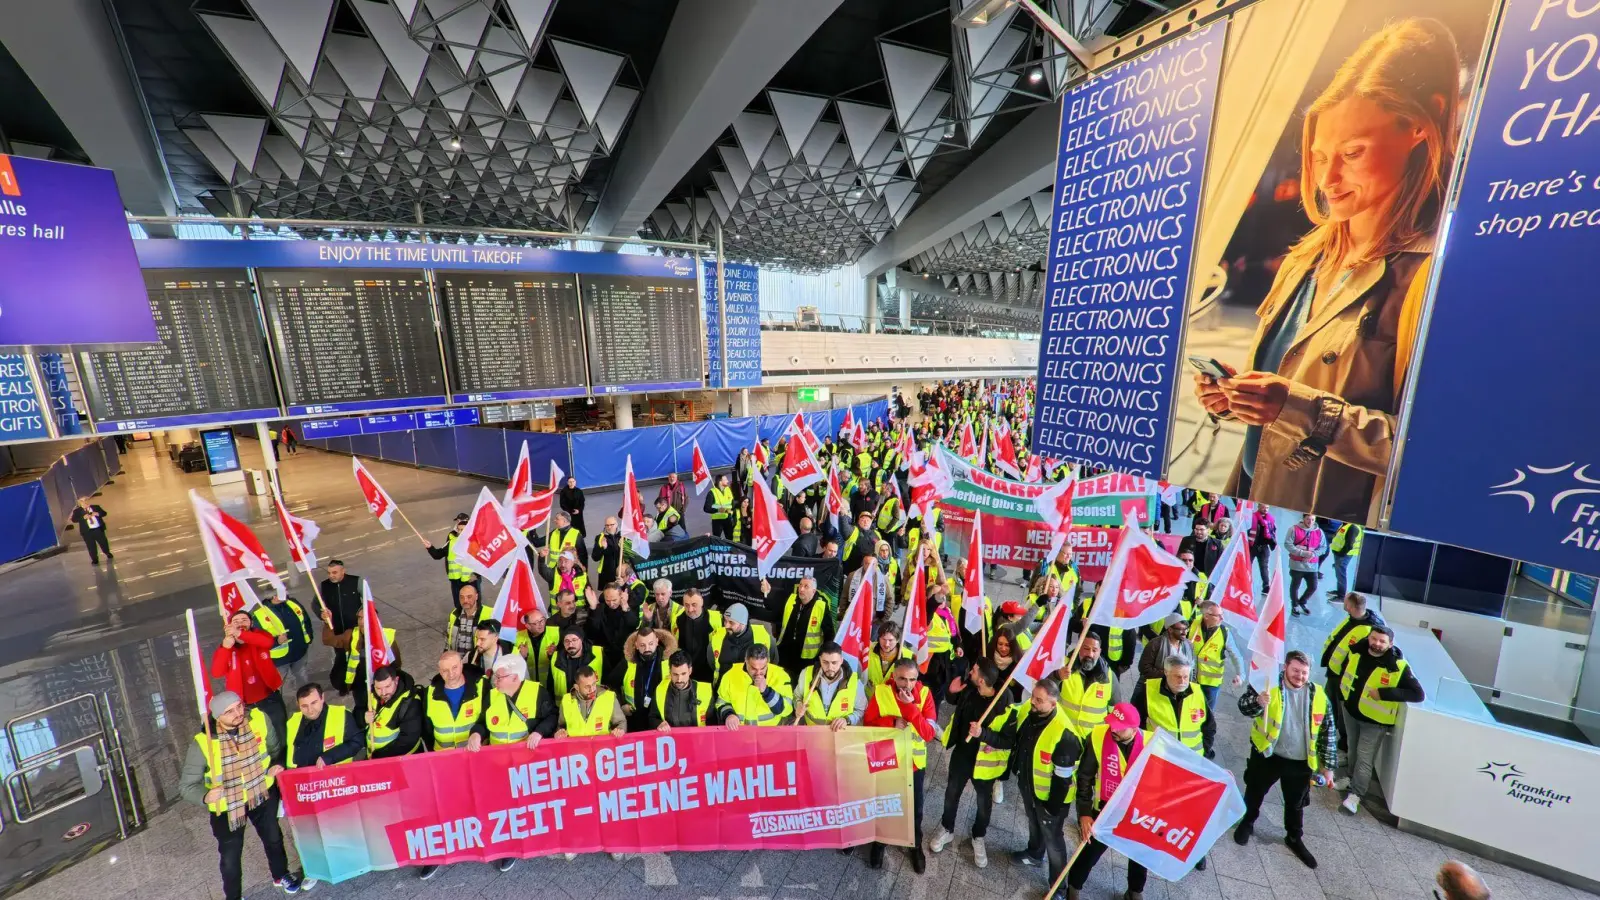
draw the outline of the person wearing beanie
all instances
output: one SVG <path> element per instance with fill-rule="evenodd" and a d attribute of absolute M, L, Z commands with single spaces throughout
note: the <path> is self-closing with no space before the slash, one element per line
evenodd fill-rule
<path fill-rule="evenodd" d="M 1142 717 L 1130 703 L 1119 703 L 1111 708 L 1102 724 L 1091 730 L 1085 741 L 1076 776 L 1076 805 L 1080 841 L 1086 844 L 1069 870 L 1067 878 L 1068 900 L 1078 900 L 1095 866 L 1106 851 L 1106 846 L 1090 835 L 1094 820 L 1148 743 L 1154 739 L 1154 732 L 1141 728 Z M 1130 860 L 1128 868 L 1128 889 L 1124 900 L 1142 900 L 1148 872 L 1144 867 Z"/>
<path fill-rule="evenodd" d="M 209 704 L 211 726 L 194 736 L 188 747 L 180 777 L 180 794 L 185 801 L 208 809 L 212 833 L 217 842 L 224 900 L 240 900 L 242 893 L 242 862 L 245 823 L 253 827 L 262 843 L 273 882 L 286 893 L 293 894 L 315 883 L 305 883 L 301 875 L 290 871 L 278 814 L 280 797 L 275 778 L 284 768 L 271 762 L 283 752 L 280 734 L 260 709 L 248 709 L 239 694 L 230 690 L 214 695 Z"/>
<path fill-rule="evenodd" d="M 746 653 L 753 647 L 758 645 L 768 648 L 770 662 L 778 663 L 771 634 L 766 627 L 758 623 L 751 624 L 748 609 L 742 603 L 736 603 L 727 608 L 723 616 L 723 628 L 712 633 L 709 650 L 715 681 L 719 682 L 728 671 L 744 661 Z"/>
<path fill-rule="evenodd" d="M 585 669 L 592 669 L 598 676 L 603 670 L 605 651 L 584 638 L 582 631 L 576 624 L 562 627 L 560 649 L 552 661 L 550 669 L 550 688 L 554 697 L 561 697 L 569 693 L 576 681 L 578 673 Z"/>

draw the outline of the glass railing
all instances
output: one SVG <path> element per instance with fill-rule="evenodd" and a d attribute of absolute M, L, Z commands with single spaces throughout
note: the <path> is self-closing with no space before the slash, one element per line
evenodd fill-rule
<path fill-rule="evenodd" d="M 1500 725 L 1532 732 L 1554 739 L 1581 745 L 1595 745 L 1600 742 L 1600 711 L 1563 703 L 1450 678 L 1441 678 L 1436 692 L 1429 698 L 1435 711 L 1478 721 L 1492 721 Z"/>
<path fill-rule="evenodd" d="M 1041 335 L 1037 327 L 1025 328 L 1005 324 L 912 317 L 908 324 L 902 324 L 898 318 L 880 319 L 875 332 L 881 334 L 956 336 L 1038 341 Z M 762 309 L 761 314 L 762 330 L 855 333 L 869 333 L 868 317 L 859 315 L 813 312 L 798 313 L 793 310 Z"/>

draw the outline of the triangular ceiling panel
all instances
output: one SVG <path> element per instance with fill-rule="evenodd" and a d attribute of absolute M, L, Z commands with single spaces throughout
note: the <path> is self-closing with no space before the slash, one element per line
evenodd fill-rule
<path fill-rule="evenodd" d="M 859 162 L 864 161 L 868 152 L 892 114 L 891 109 L 844 101 L 837 101 L 836 106 L 852 157 Z"/>
<path fill-rule="evenodd" d="M 257 20 L 207 14 L 201 13 L 199 17 L 233 61 L 266 105 L 271 106 L 276 101 L 282 81 L 285 63 L 284 57 L 273 43 L 265 27 Z"/>
<path fill-rule="evenodd" d="M 620 72 L 624 57 L 619 55 L 552 38 L 550 43 L 585 120 L 591 123 L 595 121 L 606 95 Z"/>
<path fill-rule="evenodd" d="M 608 152 L 615 151 L 616 141 L 625 122 L 639 95 L 638 91 L 618 85 L 612 88 L 601 107 L 595 126 L 599 133 L 599 138 Z"/>
<path fill-rule="evenodd" d="M 516 40 L 506 29 L 491 26 L 484 38 L 484 47 L 487 52 L 480 54 L 478 62 L 488 75 L 490 87 L 503 109 L 510 110 L 515 102 L 517 92 L 528 63 L 521 60 Z"/>
<path fill-rule="evenodd" d="M 817 124 L 828 103 L 827 98 L 808 95 L 768 90 L 767 96 L 783 134 L 791 155 L 798 159 L 807 139 Z"/>
<path fill-rule="evenodd" d="M 238 165 L 236 158 L 213 132 L 205 128 L 188 128 L 183 130 L 186 136 L 191 140 L 226 183 L 231 183 Z"/>
<path fill-rule="evenodd" d="M 205 114 L 200 117 L 237 161 L 247 170 L 254 168 L 264 134 L 267 122 L 266 118 Z"/>
<path fill-rule="evenodd" d="M 555 4 L 555 0 L 505 0 L 514 21 L 530 51 L 537 49 L 548 18 L 549 13 Z"/>
<path fill-rule="evenodd" d="M 746 111 L 738 114 L 732 122 L 732 128 L 748 163 L 751 168 L 756 167 L 762 159 L 769 144 L 775 135 L 778 124 L 775 116 Z"/>
<path fill-rule="evenodd" d="M 439 35 L 447 44 L 451 57 L 455 60 L 463 74 L 468 73 L 484 35 L 492 11 L 490 7 L 479 3 L 463 3 L 459 0 L 426 0 L 425 9 Z"/>
<path fill-rule="evenodd" d="M 327 59 L 339 77 L 358 100 L 364 112 L 370 116 L 387 68 L 386 60 L 376 42 L 371 39 L 335 33 L 329 35 L 326 50 Z"/>
<path fill-rule="evenodd" d="M 904 128 L 906 123 L 922 104 L 925 97 L 943 73 L 948 63 L 948 58 L 942 55 L 880 40 L 879 47 L 897 123 Z"/>
<path fill-rule="evenodd" d="M 346 0 L 358 14 L 365 28 L 378 45 L 408 96 L 415 96 L 428 60 L 428 51 L 410 37 L 405 23 L 389 3 L 378 0 Z"/>
<path fill-rule="evenodd" d="M 332 16 L 335 0 L 245 0 L 245 4 L 265 28 L 304 83 L 310 84 L 314 77 L 323 44 Z"/>

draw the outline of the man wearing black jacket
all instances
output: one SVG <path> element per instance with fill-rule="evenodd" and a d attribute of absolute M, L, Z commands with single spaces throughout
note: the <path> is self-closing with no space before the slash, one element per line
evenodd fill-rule
<path fill-rule="evenodd" d="M 1349 748 L 1345 729 L 1342 698 L 1339 689 L 1344 668 L 1353 653 L 1359 653 L 1373 627 L 1385 625 L 1385 621 L 1377 610 L 1370 608 L 1365 595 L 1351 591 L 1342 599 L 1346 618 L 1329 635 L 1325 642 L 1320 664 L 1325 670 L 1325 683 L 1338 732 L 1339 751 L 1344 752 Z"/>
<path fill-rule="evenodd" d="M 1180 542 L 1177 553 L 1193 552 L 1195 562 L 1194 570 L 1199 573 L 1209 575 L 1221 553 L 1221 543 L 1210 535 L 1210 528 L 1208 523 L 1198 519 L 1193 523 L 1191 536 L 1184 537 Z"/>
<path fill-rule="evenodd" d="M 80 497 L 78 503 L 71 512 L 71 523 L 78 529 L 84 540 L 93 565 L 99 565 L 99 553 L 103 552 L 108 560 L 115 558 L 108 545 L 105 522 L 106 514 L 103 508 L 97 504 L 93 504 L 90 497 Z"/>
<path fill-rule="evenodd" d="M 973 785 L 976 807 L 971 834 L 974 862 L 978 868 L 987 868 L 986 835 L 993 807 L 993 787 L 1005 769 L 1004 752 L 971 738 L 974 730 L 981 734 L 984 727 L 993 727 L 1009 710 L 997 706 L 983 722 L 979 721 L 995 695 L 999 680 L 998 670 L 991 661 L 979 658 L 969 668 L 965 686 L 959 676 L 950 687 L 957 699 L 954 713 L 941 736 L 941 741 L 949 751 L 947 784 L 940 830 L 928 847 L 932 853 L 941 853 L 953 840 L 960 803 L 968 781 Z"/>
<path fill-rule="evenodd" d="M 597 603 L 592 587 L 586 592 L 589 610 L 584 629 L 588 642 L 602 651 L 601 663 L 594 667 L 603 684 L 615 690 L 620 688 L 626 641 L 638 628 L 641 620 L 639 610 L 631 606 L 625 593 L 612 584 L 600 592 L 600 599 Z M 575 676 L 578 667 L 570 666 L 572 670 L 569 674 Z M 567 692 L 563 690 L 556 693 L 558 698 Z"/>
<path fill-rule="evenodd" d="M 1361 799 L 1370 785 L 1373 769 L 1383 740 L 1393 729 L 1401 703 L 1418 703 L 1425 699 L 1424 690 L 1400 652 L 1393 644 L 1393 631 L 1385 625 L 1378 625 L 1368 635 L 1364 651 L 1358 643 L 1347 661 L 1340 683 L 1344 724 L 1348 732 L 1349 775 L 1335 784 L 1336 790 L 1347 791 L 1341 806 L 1348 814 L 1358 814 Z"/>
<path fill-rule="evenodd" d="M 1068 856 L 1063 829 L 1075 768 L 1081 752 L 1080 740 L 1072 733 L 1069 719 L 1059 705 L 1059 686 L 1053 675 L 1035 684 L 1029 703 L 1012 706 L 993 728 L 983 729 L 977 739 L 998 749 L 1010 750 L 1009 770 L 1017 779 L 1029 827 L 1028 848 L 1012 853 L 1013 861 L 1024 866 L 1037 867 L 1048 853 L 1050 878 L 1052 883 L 1066 866 Z M 1047 785 L 1035 783 L 1046 771 L 1050 780 Z"/>
<path fill-rule="evenodd" d="M 318 592 L 320 611 L 325 627 L 340 637 L 347 635 L 360 624 L 362 608 L 362 592 L 360 576 L 347 574 L 344 562 L 339 559 L 330 559 L 327 564 L 328 577 L 321 581 Z M 348 666 L 348 649 L 335 649 L 329 680 L 342 696 L 350 689 L 342 682 Z"/>
<path fill-rule="evenodd" d="M 320 684 L 310 683 L 301 687 L 297 693 L 298 712 L 288 720 L 285 741 L 287 768 L 321 767 L 359 759 L 365 748 L 364 731 L 344 707 L 326 705 Z"/>
<path fill-rule="evenodd" d="M 618 520 L 615 516 L 608 516 L 604 523 L 602 533 L 595 536 L 591 557 L 597 576 L 596 583 L 600 586 L 611 584 L 616 578 L 621 557 L 622 541 Z"/>
<path fill-rule="evenodd" d="M 374 672 L 373 685 L 377 706 L 366 713 L 368 757 L 372 759 L 392 758 L 419 752 L 423 749 L 424 703 L 411 676 L 395 665 L 386 665 Z"/>

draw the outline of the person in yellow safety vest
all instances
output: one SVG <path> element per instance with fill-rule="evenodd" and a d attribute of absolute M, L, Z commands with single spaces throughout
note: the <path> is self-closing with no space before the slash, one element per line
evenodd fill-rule
<path fill-rule="evenodd" d="M 571 691 L 563 695 L 560 703 L 559 726 L 554 735 L 558 738 L 608 735 L 619 736 L 626 733 L 626 719 L 621 702 L 614 692 L 600 684 L 597 671 L 585 666 L 577 672 Z"/>
<path fill-rule="evenodd" d="M 245 824 L 252 826 L 263 844 L 271 877 L 276 885 L 287 893 L 296 893 L 302 888 L 302 875 L 290 871 L 278 814 L 280 799 L 275 777 L 284 770 L 270 762 L 282 749 L 281 740 L 261 710 L 247 710 L 238 694 L 226 690 L 212 696 L 208 706 L 215 727 L 196 734 L 188 746 L 180 776 L 180 794 L 186 802 L 207 808 L 220 856 L 224 898 L 238 900 L 242 891 L 242 859 Z"/>
<path fill-rule="evenodd" d="M 651 536 L 651 540 L 670 541 L 683 540 L 689 537 L 681 511 L 672 506 L 666 497 L 657 497 L 654 502 L 655 512 L 654 519 L 656 534 Z"/>
<path fill-rule="evenodd" d="M 277 599 L 277 594 L 269 594 L 267 598 L 248 611 L 256 626 L 273 638 L 275 642 L 269 655 L 283 679 L 283 685 L 286 689 L 292 683 L 298 685 L 307 683 L 310 642 L 315 632 L 310 615 L 293 596 Z"/>
<path fill-rule="evenodd" d="M 925 533 L 931 536 L 928 541 L 934 549 L 936 555 L 942 553 L 943 533 L 937 528 L 938 516 L 938 511 L 936 507 L 928 518 L 934 524 L 926 525 L 921 517 L 914 517 L 908 522 L 907 535 L 907 550 L 908 558 L 912 558 L 922 545 Z"/>
<path fill-rule="evenodd" d="M 373 693 L 377 703 L 366 714 L 367 754 L 370 759 L 394 758 L 423 751 L 425 747 L 423 740 L 425 717 L 424 712 L 425 700 L 411 676 L 396 665 L 386 665 L 375 671 L 373 678 Z"/>
<path fill-rule="evenodd" d="M 575 597 L 583 595 L 589 583 L 587 574 L 579 563 L 574 551 L 564 551 L 557 557 L 553 568 L 547 566 L 541 560 L 540 573 L 550 586 L 552 592 L 571 590 Z M 619 582 L 622 576 L 619 566 Z"/>
<path fill-rule="evenodd" d="M 1141 716 L 1131 704 L 1119 703 L 1109 711 L 1104 723 L 1091 730 L 1085 741 L 1077 772 L 1076 809 L 1080 839 L 1084 844 L 1067 876 L 1068 897 L 1078 900 L 1095 866 L 1108 848 L 1091 833 L 1095 819 L 1154 736 L 1154 731 L 1141 729 Z M 1149 872 L 1141 865 L 1130 859 L 1127 872 L 1128 891 L 1123 897 L 1141 900 Z M 1115 773 L 1115 778 L 1106 777 L 1108 767 Z M 1115 763 L 1107 767 L 1111 754 L 1115 754 Z"/>
<path fill-rule="evenodd" d="M 669 680 L 667 659 L 677 651 L 677 644 L 670 631 L 662 627 L 653 627 L 648 623 L 641 623 L 637 629 L 625 639 L 622 654 L 624 665 L 619 694 L 630 733 L 654 730 L 661 720 L 661 711 L 656 699 L 658 687 Z"/>
<path fill-rule="evenodd" d="M 924 790 L 927 760 L 927 742 L 936 738 L 937 712 L 932 693 L 920 681 L 915 660 L 903 659 L 895 663 L 890 681 L 876 686 L 870 695 L 862 723 L 867 727 L 908 729 L 912 749 L 914 818 L 912 836 L 920 838 L 924 805 Z M 919 839 L 910 851 L 913 871 L 920 875 L 926 870 L 926 857 Z M 884 844 L 875 842 L 871 846 L 868 863 L 871 868 L 881 868 L 884 855 Z"/>
<path fill-rule="evenodd" d="M 1010 705 L 998 704 L 988 710 L 998 686 L 999 672 L 991 661 L 975 657 L 968 666 L 965 681 L 959 676 L 951 683 L 951 693 L 955 700 L 955 710 L 939 739 L 948 751 L 947 782 L 940 830 L 927 848 L 935 854 L 940 853 L 953 841 L 961 798 L 969 781 L 973 785 L 976 807 L 971 834 L 974 862 L 978 868 L 987 868 L 986 835 L 994 803 L 994 788 L 1008 768 L 1009 752 L 972 738 L 973 728 L 992 728 L 1010 712 Z M 980 722 L 987 709 L 988 717 Z"/>
<path fill-rule="evenodd" d="M 1017 644 L 1017 652 L 1024 652 L 1031 647 L 1032 638 L 1027 629 L 1029 622 L 1027 609 L 1019 601 L 1009 600 L 998 605 L 993 631 L 996 636 L 1004 629 L 1009 628 Z"/>
<path fill-rule="evenodd" d="M 826 725 L 836 732 L 846 727 L 860 724 L 866 708 L 865 680 L 855 671 L 845 665 L 842 647 L 831 640 L 822 644 L 815 664 L 804 668 L 796 682 L 793 703 L 797 716 L 796 724 L 813 726 Z"/>
<path fill-rule="evenodd" d="M 670 631 L 683 607 L 672 598 L 673 586 L 670 580 L 658 577 L 651 585 L 651 601 L 642 606 L 639 613 L 640 621 L 655 627 Z"/>
<path fill-rule="evenodd" d="M 1011 853 L 1014 863 L 1036 868 L 1048 857 L 1050 877 L 1054 879 L 1066 865 L 1067 855 L 1063 825 L 1068 812 L 1075 769 L 1082 747 L 1072 729 L 1070 719 L 1059 703 L 1059 683 L 1049 676 L 1034 684 L 1029 700 L 1014 705 L 990 728 L 974 729 L 969 726 L 969 736 L 976 732 L 976 739 L 1009 752 L 1008 771 L 1017 777 L 1029 828 L 1028 847 Z"/>
<path fill-rule="evenodd" d="M 866 673 L 869 688 L 874 689 L 890 680 L 894 666 L 902 659 L 916 662 L 913 652 L 902 643 L 902 626 L 896 621 L 885 621 L 880 625 L 877 639 L 874 647 L 867 660 Z"/>
<path fill-rule="evenodd" d="M 351 686 L 354 697 L 353 710 L 362 721 L 369 706 L 365 680 L 365 661 L 367 650 L 365 645 L 363 629 L 359 625 L 352 630 L 346 664 L 345 683 Z M 394 657 L 393 662 L 398 665 L 401 661 L 401 654 L 395 629 L 386 627 L 382 629 L 384 638 Z"/>
<path fill-rule="evenodd" d="M 794 712 L 792 699 L 793 687 L 785 671 L 771 663 L 769 648 L 760 645 L 751 648 L 745 654 L 740 665 L 729 669 L 718 685 L 717 698 L 728 706 L 732 714 L 727 724 L 735 728 L 745 725 L 767 727 L 786 724 Z"/>
<path fill-rule="evenodd" d="M 1074 734 L 1083 740 L 1096 725 L 1103 722 L 1112 702 L 1114 681 L 1109 665 L 1102 656 L 1101 635 L 1092 629 L 1082 637 L 1074 669 L 1070 673 L 1063 670 L 1057 673 L 1061 680 L 1060 705 L 1067 715 Z"/>
<path fill-rule="evenodd" d="M 452 649 L 464 654 L 468 653 L 474 648 L 476 627 L 494 617 L 492 609 L 480 603 L 479 593 L 476 586 L 468 585 L 463 587 L 458 598 L 459 606 L 449 614 L 444 632 L 446 649 Z"/>
<path fill-rule="evenodd" d="M 1334 784 L 1336 789 L 1347 792 L 1340 807 L 1353 816 L 1359 811 L 1360 802 L 1370 785 L 1373 769 L 1384 737 L 1394 728 L 1401 703 L 1421 703 L 1425 698 L 1424 691 L 1399 649 L 1393 645 L 1393 631 L 1387 625 L 1375 625 L 1367 635 L 1365 647 L 1360 651 L 1352 649 L 1339 684 L 1343 715 L 1341 725 L 1346 729 L 1349 749 L 1347 777 Z"/>
<path fill-rule="evenodd" d="M 725 473 L 718 478 L 716 483 L 710 490 L 704 504 L 704 511 L 710 515 L 712 536 L 731 540 L 731 519 L 734 511 L 735 499 L 729 475 Z"/>
<path fill-rule="evenodd" d="M 735 543 L 749 545 L 751 535 L 749 531 L 752 513 L 752 499 L 748 495 L 741 498 L 733 513 L 730 528 L 731 535 L 730 540 Z"/>
<path fill-rule="evenodd" d="M 1230 683 L 1236 687 L 1241 686 L 1246 667 L 1230 629 L 1225 625 L 1220 605 L 1212 601 L 1201 602 L 1196 616 L 1189 627 L 1187 638 L 1196 654 L 1195 681 L 1207 703 L 1208 715 L 1214 717 L 1223 682 L 1226 678 L 1226 665 L 1231 660 L 1235 673 Z M 1206 758 L 1215 758 L 1209 739 L 1205 744 Z"/>
<path fill-rule="evenodd" d="M 324 768 L 328 765 L 344 763 L 362 758 L 365 748 L 363 727 L 353 721 L 349 711 L 343 706 L 326 704 L 321 686 L 314 682 L 301 686 L 297 693 L 298 712 L 288 718 L 285 735 L 286 762 L 288 768 Z"/>
<path fill-rule="evenodd" d="M 1059 586 L 1061 595 L 1074 596 L 1074 588 L 1078 585 L 1080 577 L 1074 561 L 1072 548 L 1069 543 L 1064 543 L 1061 549 L 1056 556 L 1040 575 L 1055 579 Z"/>
<path fill-rule="evenodd" d="M 468 738 L 467 749 L 475 752 L 485 745 L 500 746 L 520 743 L 530 750 L 536 749 L 541 739 L 555 734 L 557 714 L 549 692 L 543 685 L 528 678 L 526 660 L 514 654 L 499 658 L 487 678 L 493 689 L 486 692 L 485 702 Z"/>
<path fill-rule="evenodd" d="M 430 541 L 424 539 L 423 543 L 432 559 L 442 559 L 446 561 L 447 577 L 452 593 L 452 605 L 458 605 L 459 592 L 464 585 L 478 585 L 481 576 L 458 563 L 451 552 L 454 543 L 470 519 L 470 515 L 466 513 L 458 513 L 450 530 L 447 534 L 444 547 L 437 547 Z"/>
<path fill-rule="evenodd" d="M 794 590 L 784 603 L 777 635 L 777 649 L 787 674 L 796 675 L 805 667 L 815 662 L 824 643 L 834 640 L 836 624 L 825 598 L 818 592 L 816 578 L 809 576 L 801 578 Z M 760 585 L 764 597 L 770 593 L 771 585 L 763 578 Z"/>
<path fill-rule="evenodd" d="M 903 504 L 898 496 L 892 492 L 888 492 L 883 498 L 879 505 L 874 524 L 880 536 L 886 537 L 900 533 L 906 523 Z"/>
<path fill-rule="evenodd" d="M 478 718 L 485 702 L 483 673 L 475 668 L 465 667 L 460 654 L 454 651 L 445 651 L 438 659 L 438 672 L 425 692 L 425 712 L 424 742 L 430 751 L 441 751 L 464 747 L 468 740 L 471 728 Z"/>
<path fill-rule="evenodd" d="M 691 588 L 683 594 L 682 608 L 673 622 L 672 631 L 681 651 L 690 656 L 694 679 L 713 685 L 716 675 L 710 648 L 712 636 L 725 628 L 723 614 L 719 611 L 706 611 L 703 596 L 697 588 Z"/>
<path fill-rule="evenodd" d="M 1062 601 L 1064 596 L 1059 582 L 1051 576 L 1039 576 L 1031 583 L 1026 605 L 1035 608 L 1035 619 L 1042 622 L 1048 615 L 1049 610 Z"/>
<path fill-rule="evenodd" d="M 724 627 L 711 632 L 708 650 L 709 658 L 714 674 L 714 683 L 719 684 L 725 674 L 740 663 L 748 652 L 757 647 L 766 648 L 769 658 L 774 650 L 772 635 L 766 627 L 758 622 L 751 622 L 747 608 L 743 604 L 734 603 L 723 614 Z"/>
<path fill-rule="evenodd" d="M 1234 841 L 1241 846 L 1247 845 L 1266 795 L 1274 784 L 1278 784 L 1283 799 L 1285 844 L 1308 868 L 1317 869 L 1317 861 L 1303 842 L 1304 807 L 1308 805 L 1313 775 L 1321 775 L 1323 784 L 1332 782 L 1331 770 L 1337 755 L 1334 723 L 1328 718 L 1329 702 L 1323 687 L 1310 682 L 1311 665 L 1308 656 L 1299 650 L 1287 652 L 1281 679 L 1268 691 L 1264 708 L 1258 695 L 1254 704 L 1240 703 L 1241 711 L 1255 714 L 1250 737 L 1252 748 L 1244 775 L 1245 812 L 1234 832 Z"/>
<path fill-rule="evenodd" d="M 605 671 L 603 648 L 588 641 L 576 625 L 567 625 L 561 629 L 560 650 L 552 660 L 550 675 L 550 687 L 554 696 L 559 697 L 566 695 L 576 681 L 577 674 L 585 667 L 593 669 L 597 673 Z"/>
<path fill-rule="evenodd" d="M 725 704 L 716 699 L 711 684 L 693 679 L 693 661 L 687 652 L 679 650 L 669 656 L 667 662 L 669 677 L 656 686 L 655 704 L 660 713 L 661 720 L 654 730 L 666 732 L 676 728 L 721 726 L 733 728 L 738 726 L 728 724 L 732 714 Z"/>
<path fill-rule="evenodd" d="M 1337 600 L 1347 594 L 1350 560 L 1359 556 L 1364 539 L 1365 530 L 1361 525 L 1350 523 L 1342 523 L 1334 535 L 1329 546 L 1336 583 L 1336 587 L 1327 593 L 1328 599 Z"/>
<path fill-rule="evenodd" d="M 1329 633 L 1322 650 L 1320 664 L 1325 670 L 1325 684 L 1334 698 L 1333 713 L 1338 732 L 1339 751 L 1347 751 L 1347 728 L 1343 720 L 1343 706 L 1338 689 L 1346 663 L 1355 648 L 1363 646 L 1372 627 L 1386 624 L 1378 611 L 1369 607 L 1367 597 L 1357 592 L 1345 594 L 1342 605 L 1347 617 Z"/>
<path fill-rule="evenodd" d="M 544 546 L 537 551 L 537 557 L 547 565 L 552 565 L 551 561 L 570 551 L 576 555 L 582 539 L 581 532 L 571 524 L 571 517 L 565 511 L 555 511 L 553 515 L 553 524 L 549 527 Z"/>
<path fill-rule="evenodd" d="M 524 614 L 522 622 L 523 628 L 519 631 L 514 643 L 513 652 L 524 657 L 529 667 L 529 678 L 542 683 L 548 683 L 551 663 L 559 648 L 560 634 L 558 629 L 549 626 L 546 615 L 543 610 L 535 608 Z"/>
<path fill-rule="evenodd" d="M 1165 660 L 1163 677 L 1145 680 L 1133 693 L 1132 703 L 1152 731 L 1164 730 L 1172 734 L 1184 745 L 1197 752 L 1202 750 L 1215 726 L 1208 714 L 1204 697 L 1191 682 L 1193 665 L 1187 658 L 1170 656 Z"/>
<path fill-rule="evenodd" d="M 959 628 L 948 605 L 949 597 L 948 587 L 942 579 L 936 579 L 937 569 L 929 567 L 927 574 L 929 584 L 926 591 L 925 606 L 927 629 L 923 645 L 918 651 L 917 656 L 924 683 L 930 687 L 937 705 L 943 702 L 950 679 L 950 668 L 956 657 L 955 634 Z"/>
<path fill-rule="evenodd" d="M 871 510 L 863 510 L 857 515 L 855 526 L 845 538 L 841 551 L 845 569 L 852 572 L 856 571 L 864 560 L 874 554 L 878 539 L 878 535 L 873 525 L 873 518 Z"/>

